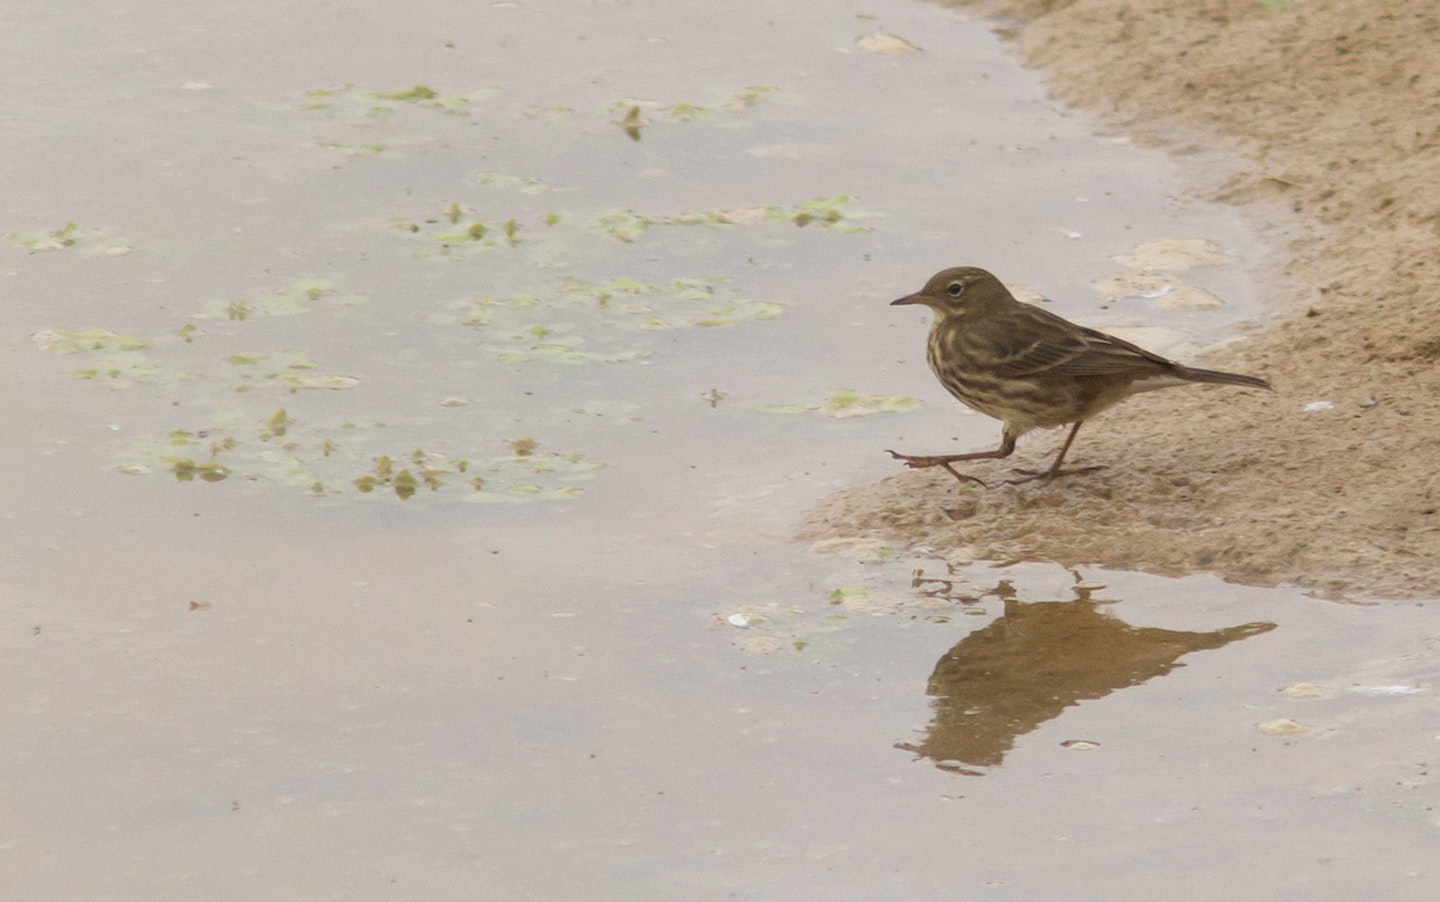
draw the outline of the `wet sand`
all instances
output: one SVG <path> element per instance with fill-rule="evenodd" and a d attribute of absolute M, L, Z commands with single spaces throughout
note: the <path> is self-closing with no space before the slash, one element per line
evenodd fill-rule
<path fill-rule="evenodd" d="M 1440 427 L 1440 320 L 1433 312 L 1440 276 L 1440 71 L 1432 65 L 1440 30 L 1440 10 L 1422 0 L 1388 4 L 1383 13 L 1357 0 L 1295 4 L 1272 10 L 1250 0 L 1137 6 L 1118 0 L 956 3 L 998 21 L 1030 64 L 1044 69 L 1056 98 L 1096 114 L 1098 125 L 1194 158 L 1194 191 L 1241 207 L 1268 239 L 1270 254 L 1258 278 L 1272 296 L 1272 316 L 1195 363 L 1267 377 L 1275 394 L 1210 387 L 1141 395 L 1083 428 L 1068 461 L 1107 469 L 1047 485 L 963 490 L 943 471 L 911 471 L 831 495 L 808 516 L 801 535 L 815 541 L 864 538 L 938 550 L 950 556 L 1091 563 L 1169 574 L 1206 571 L 1252 585 L 1296 585 L 1327 597 L 1418 597 L 1440 595 L 1440 483 L 1433 444 Z M 1011 461 L 979 463 L 971 472 L 1001 482 L 1010 468 L 1045 461 L 1064 436 L 1059 432 L 1028 435 Z"/>

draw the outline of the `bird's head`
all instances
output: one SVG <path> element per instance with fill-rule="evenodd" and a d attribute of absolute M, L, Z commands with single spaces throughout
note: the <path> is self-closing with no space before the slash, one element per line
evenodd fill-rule
<path fill-rule="evenodd" d="M 892 301 L 892 305 L 924 304 L 935 310 L 938 317 L 959 316 L 1013 299 L 1011 294 L 997 278 L 986 270 L 969 266 L 946 269 L 934 275 L 921 291 Z"/>

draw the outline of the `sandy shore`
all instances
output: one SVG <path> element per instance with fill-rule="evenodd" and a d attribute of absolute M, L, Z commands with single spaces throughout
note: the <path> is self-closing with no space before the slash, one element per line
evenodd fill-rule
<path fill-rule="evenodd" d="M 1106 470 L 1041 486 L 962 491 L 943 471 L 913 471 L 832 495 L 810 514 L 801 533 L 810 540 L 862 538 L 989 559 L 1040 559 L 1173 573 L 1208 571 L 1251 585 L 1296 584 L 1322 595 L 1354 598 L 1440 596 L 1440 367 L 1440 8 L 1428 0 L 1261 2 L 1254 0 L 1172 0 L 1137 5 L 1126 0 L 997 0 L 962 4 L 978 15 L 1005 16 L 1020 53 L 1045 72 L 1056 97 L 1098 114 L 1102 123 L 1183 154 L 1198 147 L 1229 162 L 1223 179 L 1197 164 L 1197 189 L 1244 209 L 1273 243 L 1272 267 L 1263 276 L 1274 296 L 1272 319 L 1199 363 L 1268 377 L 1276 393 L 1193 388 L 1181 406 L 1166 392 L 1134 398 L 1082 429 L 1072 462 L 1109 464 Z M 1062 432 L 1028 436 L 1016 458 L 1032 467 L 1056 448 Z M 1014 462 L 979 464 L 972 472 L 1002 479 Z M 1329 401 L 1333 408 L 1306 412 L 1314 401 Z"/>

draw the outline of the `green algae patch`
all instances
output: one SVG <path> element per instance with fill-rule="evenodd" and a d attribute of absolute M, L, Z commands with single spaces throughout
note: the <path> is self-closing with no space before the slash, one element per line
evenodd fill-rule
<path fill-rule="evenodd" d="M 640 333 L 692 328 L 716 328 L 774 319 L 784 311 L 780 303 L 743 298 L 728 276 L 702 276 L 652 283 L 621 276 L 604 282 L 562 277 L 558 290 L 545 294 L 523 294 L 499 298 L 484 295 L 447 305 L 445 312 L 425 317 L 432 325 L 462 325 L 480 333 L 480 348 L 507 363 L 551 362 L 560 364 L 619 363 L 649 357 L 651 340 L 640 337 Z"/>
<path fill-rule="evenodd" d="M 375 93 L 368 96 L 381 99 L 420 103 L 434 101 L 440 96 L 437 92 L 425 85 L 417 85 L 407 90 L 389 92 Z"/>
<path fill-rule="evenodd" d="M 571 107 L 561 104 L 542 105 L 534 104 L 525 107 L 522 113 L 526 118 L 552 122 L 560 120 L 574 114 L 575 110 Z"/>
<path fill-rule="evenodd" d="M 845 208 L 853 200 L 848 194 L 838 194 L 806 201 L 795 208 L 767 207 L 767 217 L 772 220 L 789 221 L 799 227 L 813 226 L 820 229 L 845 233 L 856 233 L 870 230 L 865 226 L 858 225 L 854 220 L 875 215 L 867 210 Z"/>
<path fill-rule="evenodd" d="M 350 481 L 356 491 L 366 495 L 389 492 L 402 500 L 408 500 L 418 494 L 449 494 L 458 500 L 483 503 L 509 503 L 555 500 L 577 497 L 583 490 L 581 483 L 604 466 L 575 451 L 555 452 L 531 448 L 522 454 L 515 451 L 512 441 L 510 453 L 460 458 L 419 448 L 403 456 L 378 455 L 373 459 L 372 466 Z"/>
<path fill-rule="evenodd" d="M 347 144 L 329 141 L 321 141 L 318 145 L 325 149 L 334 151 L 349 157 L 383 156 L 389 149 L 388 145 L 381 143 L 355 144 Z"/>
<path fill-rule="evenodd" d="M 319 306 L 345 306 L 362 303 L 366 300 L 366 295 L 340 290 L 333 280 L 325 278 L 305 278 L 276 290 L 271 295 L 254 299 L 241 298 L 210 301 L 195 315 L 199 318 L 227 319 L 236 322 L 243 322 L 253 317 L 281 317 L 305 315 Z"/>
<path fill-rule="evenodd" d="M 546 362 L 572 365 L 590 363 L 621 363 L 650 357 L 650 351 L 643 349 L 607 350 L 595 347 L 584 335 L 574 334 L 575 326 L 570 323 L 560 323 L 549 326 L 537 324 L 516 332 L 500 332 L 487 335 L 480 345 L 481 350 L 494 355 L 502 362 L 512 364 L 535 362 Z"/>
<path fill-rule="evenodd" d="M 200 429 L 175 428 L 153 437 L 133 440 L 119 469 L 130 475 L 164 475 L 181 482 L 238 482 L 258 488 L 273 487 L 327 497 L 392 497 L 402 500 L 429 497 L 485 503 L 511 503 L 564 500 L 583 493 L 583 483 L 604 465 L 574 450 L 552 451 L 532 438 L 496 441 L 486 450 L 462 456 L 421 447 L 402 453 L 376 453 L 373 448 L 385 434 L 385 426 L 345 424 L 324 430 L 282 408 L 247 426 L 234 410 L 217 417 L 214 424 Z"/>
<path fill-rule="evenodd" d="M 641 127 L 650 123 L 641 116 L 641 109 L 639 105 L 634 105 L 627 108 L 624 115 L 617 123 L 631 140 L 639 142 L 641 135 Z"/>
<path fill-rule="evenodd" d="M 383 117 L 407 106 L 429 109 L 449 115 L 469 115 L 472 105 L 485 101 L 499 94 L 499 88 L 488 87 L 455 93 L 444 93 L 424 84 L 387 91 L 364 90 L 351 83 L 339 86 L 313 89 L 297 102 L 265 102 L 262 107 L 271 109 L 322 112 L 335 117 L 359 119 Z"/>
<path fill-rule="evenodd" d="M 449 117 L 469 118 L 476 107 L 501 93 L 498 87 L 485 87 L 457 92 L 442 91 L 425 83 L 388 90 L 364 89 L 352 83 L 337 86 L 317 88 L 307 92 L 299 100 L 259 103 L 262 109 L 318 116 L 327 122 L 330 133 L 316 138 L 318 148 L 350 158 L 399 155 L 407 145 L 430 141 L 419 131 L 418 118 L 438 114 Z"/>
<path fill-rule="evenodd" d="M 746 321 L 771 319 L 781 314 L 783 307 L 778 303 L 727 297 L 733 293 L 726 276 L 677 279 L 665 284 L 652 284 L 624 278 L 613 279 L 602 284 L 566 277 L 563 288 L 566 299 L 619 318 L 607 321 L 608 325 L 624 329 L 663 330 L 696 326 L 707 327 L 734 325 Z"/>
<path fill-rule="evenodd" d="M 188 482 L 197 479 L 207 482 L 219 482 L 229 477 L 230 473 L 229 469 L 222 464 L 212 461 L 206 461 L 198 463 L 193 460 L 187 458 L 178 460 L 173 465 L 171 470 L 177 481 Z"/>
<path fill-rule="evenodd" d="M 800 102 L 796 95 L 781 92 L 776 86 L 754 85 L 705 104 L 685 101 L 666 103 L 630 97 L 619 98 L 604 108 L 603 112 L 611 117 L 631 140 L 639 142 L 644 128 L 658 122 L 681 123 L 707 123 L 725 126 L 736 125 L 744 121 L 733 115 L 747 111 L 764 101 L 788 103 Z"/>
<path fill-rule="evenodd" d="M 911 592 L 897 591 L 892 578 L 858 563 L 853 573 L 846 575 L 860 579 L 815 591 L 811 597 L 793 600 L 789 603 L 761 602 L 740 605 L 714 615 L 717 622 L 732 631 L 732 642 L 744 651 L 760 654 L 779 654 L 804 651 L 808 654 L 823 657 L 845 653 L 849 642 L 845 634 L 862 618 L 893 616 L 942 626 L 952 621 L 956 614 L 973 608 L 982 595 L 959 598 L 940 597 L 911 588 Z"/>
<path fill-rule="evenodd" d="M 283 437 L 293 422 L 286 410 L 282 408 L 276 410 L 260 424 L 257 434 L 261 441 L 267 441 L 273 438 Z"/>
<path fill-rule="evenodd" d="M 159 379 L 162 373 L 160 368 L 150 363 L 145 355 L 133 352 L 122 352 L 109 356 L 103 365 L 81 368 L 73 371 L 73 377 L 105 385 L 111 388 L 127 388 L 139 383 L 153 382 Z"/>
<path fill-rule="evenodd" d="M 512 216 L 504 219 L 482 217 L 471 209 L 456 202 L 449 205 L 442 215 L 416 220 L 400 217 L 393 220 L 393 228 L 426 240 L 430 245 L 415 253 L 419 259 L 461 259 L 514 247 L 522 242 L 522 224 Z"/>
<path fill-rule="evenodd" d="M 514 319 L 516 313 L 536 307 L 540 302 L 536 296 L 528 294 L 519 294 L 504 298 L 495 298 L 483 295 L 472 299 L 452 302 L 446 305 L 443 311 L 430 314 L 424 317 L 425 322 L 436 325 L 460 325 L 478 329 L 489 325 L 497 319 Z"/>
<path fill-rule="evenodd" d="M 57 355 L 73 355 L 85 360 L 86 364 L 72 371 L 73 377 L 115 388 L 127 388 L 139 383 L 156 381 L 161 375 L 161 369 L 151 362 L 146 352 L 153 344 L 153 340 L 136 335 L 117 333 L 104 329 L 96 328 L 85 330 L 59 330 L 49 329 L 33 334 L 32 340 L 40 350 Z"/>
<path fill-rule="evenodd" d="M 763 412 L 781 413 L 818 413 L 838 419 L 884 413 L 908 412 L 921 405 L 918 399 L 906 396 L 890 396 L 862 394 L 848 389 L 836 389 L 824 401 L 794 404 L 768 405 L 757 408 Z"/>
<path fill-rule="evenodd" d="M 569 277 L 563 278 L 563 290 L 567 299 L 601 310 L 651 310 L 649 306 L 631 304 L 629 299 L 664 297 L 676 301 L 702 301 L 714 298 L 719 287 L 731 281 L 728 276 L 704 276 L 672 280 L 667 283 L 649 283 L 629 278 L 619 277 L 603 282 L 595 282 Z"/>
<path fill-rule="evenodd" d="M 851 602 L 868 600 L 869 590 L 863 587 L 847 587 L 836 587 L 828 592 L 828 599 L 832 605 L 843 605 Z"/>
<path fill-rule="evenodd" d="M 483 187 L 490 187 L 512 191 L 527 195 L 535 195 L 550 192 L 550 187 L 539 179 L 532 178 L 491 171 L 484 171 L 475 174 L 471 180 L 473 184 Z"/>
<path fill-rule="evenodd" d="M 605 213 L 590 221 L 588 229 L 627 243 L 632 242 L 649 229 L 661 226 L 697 226 L 724 229 L 754 226 L 766 223 L 785 222 L 801 227 L 808 227 L 845 234 L 868 231 L 869 227 L 855 221 L 876 214 L 851 206 L 852 198 L 847 193 L 809 199 L 795 206 L 772 205 L 667 214 L 638 213 L 628 209 Z"/>
<path fill-rule="evenodd" d="M 282 349 L 271 353 L 251 354 L 231 354 L 223 362 L 233 369 L 232 391 L 244 392 L 259 388 L 278 388 L 293 392 L 301 390 L 342 390 L 351 389 L 361 384 L 361 379 L 352 376 L 316 372 L 320 365 L 305 352 L 297 349 Z"/>
<path fill-rule="evenodd" d="M 483 88 L 459 93 L 443 94 L 422 83 L 407 89 L 384 92 L 362 92 L 355 96 L 361 101 L 370 103 L 368 110 L 371 114 L 389 112 L 391 108 L 388 103 L 411 104 L 424 108 L 436 110 L 451 115 L 469 115 L 471 105 L 496 96 L 499 92 L 498 88 Z"/>
<path fill-rule="evenodd" d="M 571 499 L 582 493 L 583 487 L 579 484 L 604 466 L 574 451 L 560 452 L 533 449 L 526 453 L 472 461 L 468 472 L 470 485 L 475 491 L 461 497 L 466 501 L 478 503 L 521 503 L 533 501 L 555 501 Z"/>
<path fill-rule="evenodd" d="M 452 202 L 440 212 L 419 218 L 398 215 L 391 220 L 392 228 L 426 242 L 416 253 L 417 258 L 432 260 L 463 260 L 506 250 L 521 250 L 538 266 L 552 266 L 585 251 L 583 239 L 586 235 L 610 238 L 632 244 L 653 229 L 669 227 L 696 227 L 727 230 L 758 227 L 780 223 L 846 235 L 867 231 L 871 228 L 857 221 L 876 214 L 854 206 L 850 195 L 839 194 L 810 199 L 795 205 L 771 205 L 661 214 L 622 209 L 588 215 L 564 210 L 524 213 L 483 211 L 467 204 Z M 541 194 L 547 189 L 536 181 L 490 174 L 496 180 L 485 184 L 523 195 Z"/>
<path fill-rule="evenodd" d="M 783 309 L 781 305 L 773 302 L 743 301 L 737 303 L 717 305 L 709 308 L 697 318 L 688 320 L 668 321 L 659 317 L 649 317 L 642 323 L 642 328 L 653 329 L 668 329 L 693 325 L 703 327 L 718 327 L 735 325 L 747 321 L 771 319 L 779 315 Z"/>
<path fill-rule="evenodd" d="M 595 235 L 633 244 L 653 230 L 683 227 L 723 230 L 774 228 L 777 223 L 840 234 L 852 234 L 870 230 L 860 220 L 876 215 L 855 205 L 850 195 L 842 193 L 809 199 L 793 205 L 769 205 L 666 213 L 638 212 L 630 208 L 593 213 L 553 209 L 547 210 L 479 207 L 456 200 L 439 211 L 418 217 L 400 215 L 391 218 L 391 227 L 425 243 L 414 255 L 427 260 L 467 260 L 503 251 L 517 251 L 539 268 L 569 265 L 570 260 L 609 256 L 609 252 L 595 245 Z M 482 173 L 474 177 L 478 187 L 505 189 L 511 204 L 523 204 L 528 197 L 546 193 L 549 187 L 537 180 L 498 173 Z M 667 235 L 668 247 L 678 252 L 688 239 L 675 232 Z M 773 243 L 773 234 L 764 237 Z"/>
<path fill-rule="evenodd" d="M 6 233 L 6 240 L 13 245 L 26 248 L 31 252 L 73 251 L 85 256 L 120 256 L 129 253 L 133 248 L 132 243 L 109 228 L 81 228 L 71 222 L 55 230 L 19 230 Z"/>
<path fill-rule="evenodd" d="M 150 339 L 128 334 L 121 334 L 100 328 L 85 330 L 42 330 L 31 337 L 40 350 L 58 354 L 72 354 L 97 351 L 137 351 L 150 347 L 152 343 Z"/>

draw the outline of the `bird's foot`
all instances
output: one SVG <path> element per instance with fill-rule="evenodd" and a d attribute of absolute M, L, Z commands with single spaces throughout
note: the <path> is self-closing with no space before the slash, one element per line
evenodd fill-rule
<path fill-rule="evenodd" d="M 1054 479 L 1061 476 L 1082 475 L 1106 469 L 1105 465 L 1094 465 L 1083 467 L 1055 470 L 1037 471 L 1018 468 L 1012 471 L 1023 478 L 1005 480 L 1004 485 L 1017 485 L 1037 481 L 1047 484 Z"/>
<path fill-rule="evenodd" d="M 909 467 L 918 469 L 944 465 L 953 460 L 954 456 L 940 455 L 928 456 L 903 454 L 887 449 L 886 453 L 890 454 L 892 458 L 903 461 Z"/>
<path fill-rule="evenodd" d="M 967 459 L 969 455 L 937 455 L 931 456 L 903 454 L 887 449 L 887 453 L 895 459 L 903 461 L 908 468 L 921 469 L 939 466 L 944 469 L 962 483 L 970 482 L 988 488 L 985 482 L 976 477 L 960 473 L 951 466 L 952 462 L 957 459 Z"/>

